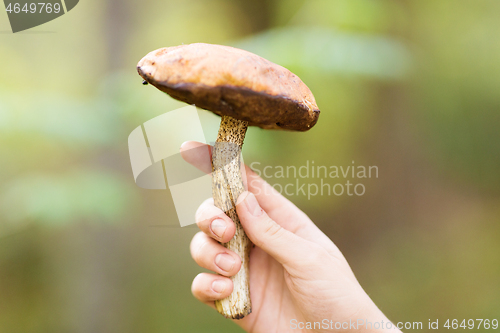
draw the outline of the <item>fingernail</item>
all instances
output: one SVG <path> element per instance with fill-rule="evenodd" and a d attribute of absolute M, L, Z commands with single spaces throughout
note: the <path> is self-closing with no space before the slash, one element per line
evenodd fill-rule
<path fill-rule="evenodd" d="M 218 237 L 219 237 L 221 240 L 224 235 L 227 228 L 226 222 L 222 219 L 217 219 L 213 220 L 210 227 L 212 232 Z"/>
<path fill-rule="evenodd" d="M 257 201 L 256 197 L 251 193 L 250 193 L 246 196 L 245 201 L 245 203 L 249 212 L 254 216 L 258 216 L 262 215 L 263 212 Z"/>
<path fill-rule="evenodd" d="M 212 284 L 212 288 L 215 292 L 220 293 L 222 293 L 226 288 L 226 282 L 222 280 L 214 280 Z"/>
<path fill-rule="evenodd" d="M 235 262 L 234 258 L 228 254 L 223 253 L 216 256 L 215 260 L 215 264 L 221 269 L 227 272 L 231 271 L 234 266 Z"/>

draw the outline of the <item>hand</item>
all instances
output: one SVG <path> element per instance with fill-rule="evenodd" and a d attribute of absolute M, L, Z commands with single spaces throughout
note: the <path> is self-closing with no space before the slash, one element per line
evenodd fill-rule
<path fill-rule="evenodd" d="M 323 332 L 332 331 L 381 332 L 385 331 L 400 332 L 395 328 L 385 330 L 378 328 L 381 323 L 385 328 L 389 321 L 372 301 L 359 284 L 342 253 L 335 245 L 304 213 L 246 166 L 247 190 L 237 200 L 236 209 L 242 225 L 249 238 L 255 245 L 250 254 L 250 288 L 253 312 L 244 318 L 235 322 L 248 332 Z M 232 282 L 228 277 L 235 275 L 240 270 L 241 262 L 238 256 L 224 247 L 218 242 L 227 242 L 234 236 L 235 226 L 231 219 L 213 204 L 213 199 L 208 199 L 200 206 L 196 214 L 196 222 L 201 231 L 194 236 L 190 247 L 192 256 L 197 264 L 218 274 L 201 273 L 193 280 L 192 291 L 197 299 L 213 307 L 215 300 L 227 297 L 233 290 Z M 206 172 L 211 172 L 211 148 L 197 142 L 185 142 L 181 148 L 181 154 L 186 161 Z M 370 321 L 377 329 L 370 329 Z M 308 321 L 312 329 L 307 326 Z"/>

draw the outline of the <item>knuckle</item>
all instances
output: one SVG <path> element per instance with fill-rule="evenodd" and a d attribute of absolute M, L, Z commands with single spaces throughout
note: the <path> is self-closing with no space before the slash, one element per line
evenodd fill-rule
<path fill-rule="evenodd" d="M 198 221 L 202 219 L 206 219 L 205 215 L 206 217 L 207 212 L 209 212 L 212 207 L 215 207 L 214 204 L 213 198 L 209 198 L 202 202 L 198 208 L 195 213 L 195 217 L 196 221 Z"/>
<path fill-rule="evenodd" d="M 195 219 L 196 223 L 199 223 L 203 221 L 204 219 L 205 214 L 206 216 L 207 207 L 204 201 L 198 208 L 195 214 Z"/>
<path fill-rule="evenodd" d="M 190 248 L 192 257 L 196 263 L 201 263 L 203 259 L 203 254 L 205 253 L 204 249 L 208 243 L 206 239 L 204 239 L 204 235 L 203 232 L 198 232 L 192 239 Z"/>
<path fill-rule="evenodd" d="M 202 278 L 202 274 L 204 273 L 200 273 L 194 278 L 191 287 L 191 291 L 194 296 L 198 298 L 200 291 L 200 283 Z"/>
<path fill-rule="evenodd" d="M 308 259 L 309 262 L 315 264 L 322 262 L 324 262 L 325 258 L 328 258 L 329 256 L 328 252 L 322 247 L 316 244 L 313 244 L 309 252 Z"/>
<path fill-rule="evenodd" d="M 195 221 L 199 227 L 204 225 L 218 217 L 222 218 L 224 214 L 221 210 L 214 206 L 213 199 L 210 198 L 204 201 L 198 208 L 195 214 Z"/>
<path fill-rule="evenodd" d="M 284 231 L 283 227 L 282 227 L 271 219 L 272 218 L 266 217 L 266 223 L 265 221 L 266 226 L 263 233 L 264 233 L 266 239 L 275 239 L 280 237 Z"/>

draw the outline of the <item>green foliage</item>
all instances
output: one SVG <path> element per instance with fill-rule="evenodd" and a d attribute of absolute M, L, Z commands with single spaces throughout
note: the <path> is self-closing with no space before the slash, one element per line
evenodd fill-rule
<path fill-rule="evenodd" d="M 258 35 L 250 37 L 237 43 L 236 46 L 258 54 L 296 72 L 307 72 L 311 71 L 316 75 L 325 74 L 348 77 L 364 77 L 368 79 L 399 79 L 405 77 L 410 67 L 410 54 L 403 44 L 390 37 L 338 31 L 334 29 L 304 25 L 270 30 Z"/>
<path fill-rule="evenodd" d="M 73 223 L 84 220 L 111 223 L 119 223 L 137 207 L 137 195 L 134 187 L 128 182 L 108 171 L 74 170 L 60 174 L 37 174 L 20 177 L 5 184 L 0 199 L 2 213 L 5 221 L 11 226 L 24 221 L 31 221 L 54 226 L 61 226 L 68 223 Z"/>

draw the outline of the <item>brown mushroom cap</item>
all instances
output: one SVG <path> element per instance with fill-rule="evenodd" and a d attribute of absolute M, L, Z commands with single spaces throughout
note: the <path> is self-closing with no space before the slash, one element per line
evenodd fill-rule
<path fill-rule="evenodd" d="M 139 62 L 137 68 L 139 73 L 145 80 L 174 98 L 213 112 L 219 115 L 227 115 L 240 120 L 248 121 L 249 125 L 253 125 L 268 129 L 283 129 L 301 131 L 306 131 L 315 125 L 320 113 L 313 95 L 307 86 L 294 74 L 285 68 L 247 51 L 227 46 L 198 43 L 158 49 L 149 53 Z"/>

